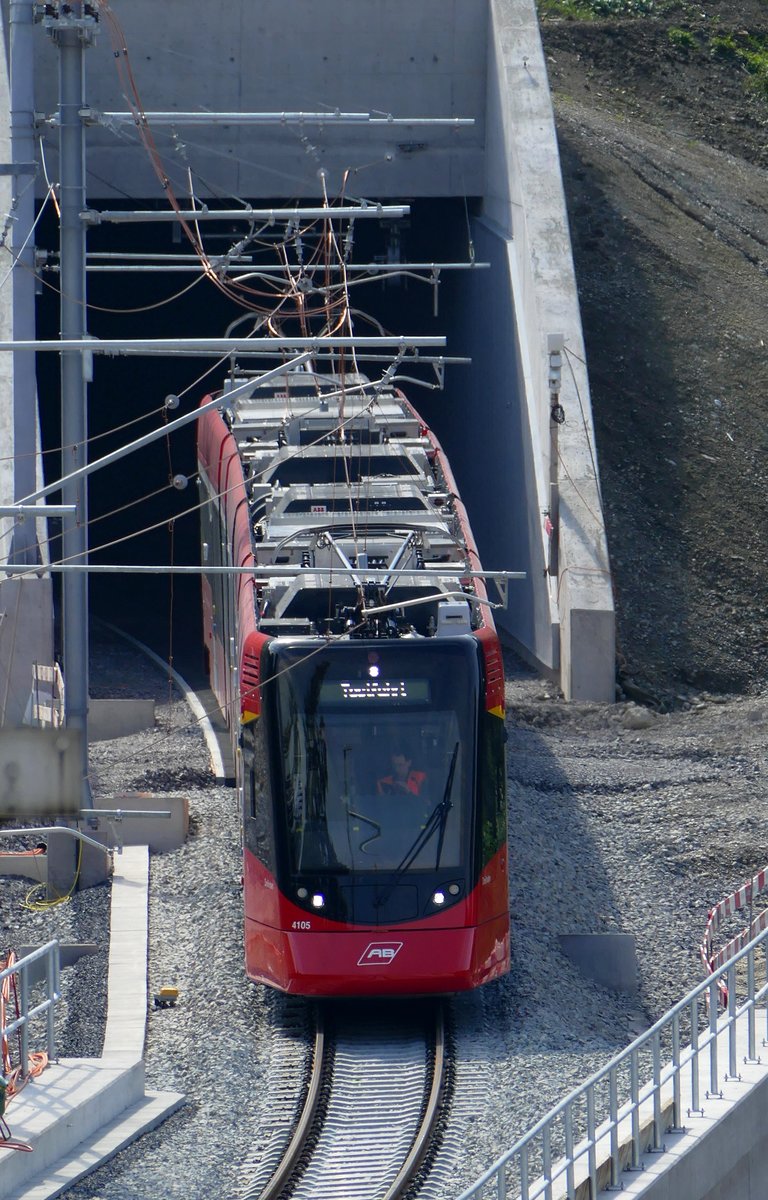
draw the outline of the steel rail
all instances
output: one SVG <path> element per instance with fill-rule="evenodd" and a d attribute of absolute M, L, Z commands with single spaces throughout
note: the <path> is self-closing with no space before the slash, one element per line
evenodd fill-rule
<path fill-rule="evenodd" d="M 444 1006 L 439 1002 L 435 1011 L 431 1057 L 429 1053 L 430 1035 L 426 1034 L 428 1049 L 425 1071 L 424 1101 L 418 1125 L 402 1164 L 391 1184 L 383 1183 L 387 1191 L 381 1192 L 382 1182 L 371 1184 L 371 1195 L 381 1196 L 381 1200 L 401 1200 L 412 1186 L 433 1142 L 444 1101 L 448 1067 Z M 328 1081 L 328 1041 L 318 1012 L 312 1072 L 303 1108 L 292 1137 L 281 1161 L 267 1184 L 258 1194 L 258 1200 L 278 1200 L 301 1190 L 304 1173 L 300 1168 L 317 1136 L 320 1122 L 324 1122 L 329 1090 L 334 1085 Z M 337 1186 L 344 1186 L 337 1180 Z"/>
<path fill-rule="evenodd" d="M 384 1195 L 382 1200 L 398 1200 L 407 1194 L 432 1144 L 441 1112 L 446 1083 L 448 1062 L 446 1048 L 444 1007 L 441 1002 L 437 1007 L 435 1029 L 435 1042 L 431 1084 L 420 1126 L 410 1151 L 399 1173 L 390 1189 Z"/>
<path fill-rule="evenodd" d="M 316 1028 L 312 1070 L 304 1106 L 293 1135 L 280 1163 L 268 1184 L 259 1195 L 258 1200 L 276 1200 L 285 1190 L 298 1166 L 319 1113 L 322 1097 L 324 1076 L 327 1068 L 328 1047 L 322 1013 L 319 1009 L 316 1013 Z"/>

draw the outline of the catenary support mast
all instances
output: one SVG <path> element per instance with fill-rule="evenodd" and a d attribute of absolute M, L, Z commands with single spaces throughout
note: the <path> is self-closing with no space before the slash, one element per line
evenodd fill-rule
<path fill-rule="evenodd" d="M 82 340 L 86 333 L 86 296 L 85 273 L 86 231 L 81 215 L 85 207 L 85 137 L 81 113 L 85 99 L 85 50 L 93 41 L 96 20 L 84 12 L 83 0 L 76 0 L 46 22 L 59 50 L 60 140 L 60 164 L 61 340 Z M 84 808 L 93 806 L 88 776 L 87 718 L 88 706 L 88 585 L 86 572 L 74 572 L 64 578 L 62 589 L 63 657 L 66 686 L 66 725 L 83 731 L 82 800 Z M 85 366 L 90 357 L 79 349 L 61 350 L 62 479 L 87 462 L 87 378 Z M 62 486 L 62 503 L 76 505 L 74 515 L 62 519 L 62 557 L 65 562 L 87 563 L 87 483 L 79 478 Z"/>

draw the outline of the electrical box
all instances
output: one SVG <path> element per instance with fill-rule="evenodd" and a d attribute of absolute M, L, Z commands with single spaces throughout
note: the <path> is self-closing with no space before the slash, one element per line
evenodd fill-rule
<path fill-rule="evenodd" d="M 437 623 L 437 636 L 456 636 L 472 633 L 470 607 L 467 601 L 446 601 L 438 602 Z"/>
<path fill-rule="evenodd" d="M 39 817 L 78 815 L 82 800 L 82 731 L 60 728 L 38 728 L 0 729 L 0 819 L 16 821 Z"/>

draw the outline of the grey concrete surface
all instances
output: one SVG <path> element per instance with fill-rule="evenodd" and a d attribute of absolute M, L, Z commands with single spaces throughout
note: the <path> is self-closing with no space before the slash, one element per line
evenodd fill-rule
<path fill-rule="evenodd" d="M 436 127 L 386 128 L 302 126 L 157 129 L 155 136 L 173 185 L 186 197 L 188 184 L 182 146 L 193 156 L 201 195 L 212 195 L 204 180 L 215 181 L 214 196 L 276 197 L 317 196 L 319 167 L 326 169 L 330 193 L 339 192 L 345 171 L 351 170 L 347 194 L 370 197 L 480 194 L 483 169 L 485 62 L 487 0 L 391 0 L 360 5 L 359 0 L 270 0 L 234 0 L 226 5 L 188 4 L 183 21 L 175 4 L 159 6 L 152 0 L 113 0 L 111 7 L 122 27 L 144 110 L 211 110 L 245 112 L 375 112 L 380 115 L 476 118 L 477 125 L 457 131 Z M 130 125 L 122 138 L 96 127 L 88 133 L 89 156 L 102 196 L 123 199 L 124 195 L 158 197 L 160 186 L 144 152 L 131 152 L 139 143 Z M 104 22 L 95 47 L 87 53 L 88 101 L 100 111 L 126 111 L 125 88 L 118 74 L 108 25 Z M 56 52 L 48 37 L 36 38 L 37 105 L 49 113 L 56 107 Z M 52 139 L 47 139 L 51 175 L 56 175 L 59 157 Z"/>
<path fill-rule="evenodd" d="M 114 739 L 152 728 L 155 721 L 155 703 L 152 699 L 91 698 L 89 702 L 88 737 L 90 742 Z"/>
<path fill-rule="evenodd" d="M 101 816 L 89 818 L 80 823 L 81 831 L 112 847 L 118 841 L 125 846 L 147 845 L 153 853 L 161 853 L 177 849 L 185 843 L 189 829 L 189 799 L 186 795 L 160 794 L 141 792 L 125 792 L 99 800 L 98 808 L 119 810 L 127 815 L 119 819 Z M 169 813 L 169 816 L 130 816 L 131 812 Z"/>
<path fill-rule="evenodd" d="M 0 1149 L 0 1200 L 50 1200 L 176 1110 L 184 1101 L 178 1093 L 145 1093 L 143 1056 L 147 1006 L 148 901 L 148 850 L 145 846 L 127 848 L 119 859 L 113 879 L 110 938 L 108 1006 L 103 1052 L 100 1059 L 63 1059 L 49 1067 L 12 1100 L 5 1115 L 14 1138 L 33 1146 L 33 1154 Z"/>
<path fill-rule="evenodd" d="M 53 661 L 53 635 L 51 585 L 50 577 L 26 576 L 18 579 L 0 578 L 0 724 L 10 727 L 20 727 L 24 719 L 33 687 L 33 667 L 35 663 L 51 665 Z M 0 561 L 4 561 L 3 548 L 8 546 L 9 539 L 7 535 L 0 543 Z M 0 394 L 0 413 L 8 411 L 8 404 Z M 0 445 L 10 445 L 1 440 L 3 435 L 0 428 Z M 8 356 L 0 355 L 0 370 L 3 359 Z"/>
<path fill-rule="evenodd" d="M 559 940 L 562 950 L 580 970 L 600 986 L 629 993 L 636 992 L 638 983 L 635 940 L 632 935 L 617 933 L 559 935 Z"/>
<path fill-rule="evenodd" d="M 740 1027 L 737 1042 L 738 1077 L 729 1079 L 725 1073 L 728 1062 L 727 1037 L 719 1037 L 719 1058 L 722 1096 L 713 1096 L 709 1091 L 708 1061 L 702 1060 L 699 1074 L 702 1113 L 691 1112 L 690 1080 L 683 1076 L 682 1107 L 685 1128 L 680 1132 L 668 1131 L 665 1135 L 665 1153 L 644 1155 L 641 1173 L 626 1173 L 622 1176 L 623 1194 L 629 1200 L 730 1200 L 763 1200 L 767 1193 L 768 1131 L 768 1062 L 749 1061 L 746 1030 Z M 765 1031 L 765 1009 L 759 1013 L 758 1054 Z"/>

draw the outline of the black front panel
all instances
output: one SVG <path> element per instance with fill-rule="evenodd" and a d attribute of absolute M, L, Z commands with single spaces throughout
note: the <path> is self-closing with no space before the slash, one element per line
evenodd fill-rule
<path fill-rule="evenodd" d="M 326 644 L 272 641 L 265 652 L 262 690 L 277 843 L 277 867 L 281 889 L 294 903 L 329 919 L 378 924 L 413 920 L 462 900 L 474 884 L 477 768 L 477 724 L 480 701 L 480 669 L 477 642 L 471 636 L 440 642 L 424 639 Z"/>

